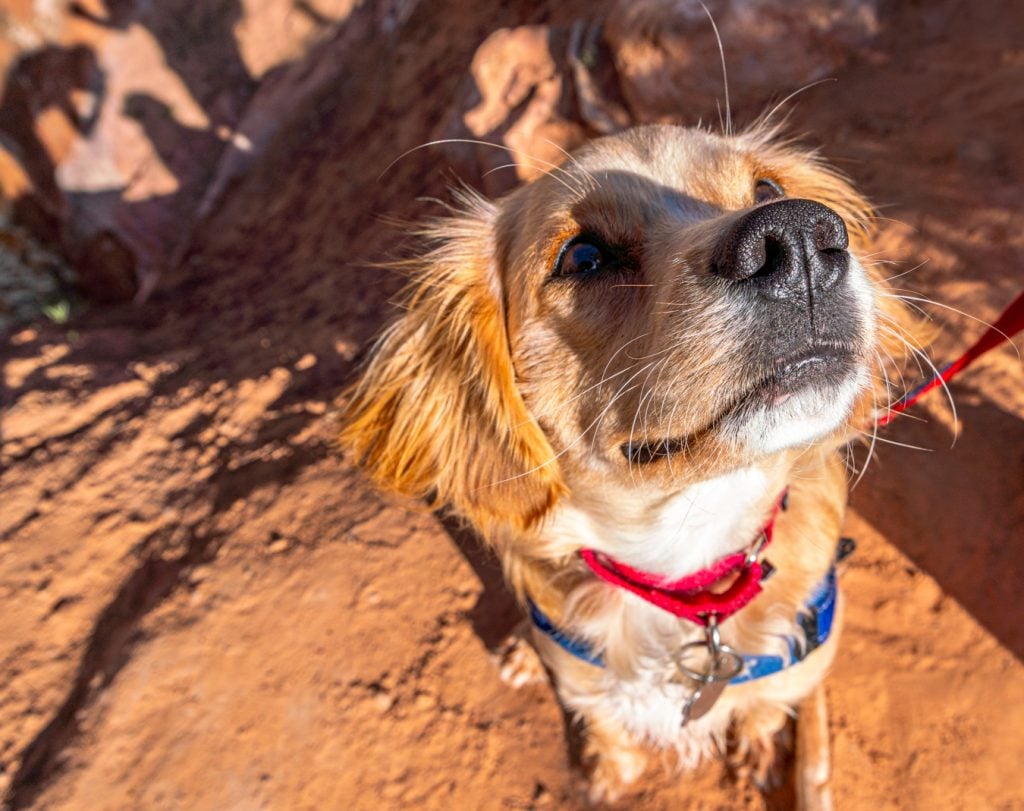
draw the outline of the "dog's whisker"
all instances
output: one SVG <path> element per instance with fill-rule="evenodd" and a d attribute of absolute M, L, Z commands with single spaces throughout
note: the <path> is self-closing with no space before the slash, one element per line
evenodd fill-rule
<path fill-rule="evenodd" d="M 941 372 L 922 349 L 916 347 L 905 338 L 887 327 L 882 327 L 883 331 L 903 340 L 904 344 L 913 355 L 923 361 L 938 380 L 952 411 L 952 419 L 954 427 L 953 438 L 953 445 L 955 445 L 958 435 L 957 427 L 959 423 L 955 401 L 947 383 L 942 378 Z"/>
<path fill-rule="evenodd" d="M 875 441 L 890 445 L 918 451 L 933 453 L 934 449 L 914 445 L 885 438 L 881 436 L 877 436 Z M 868 436 L 868 434 L 863 431 L 858 431 L 863 436 Z"/>
<path fill-rule="evenodd" d="M 589 183 L 590 190 L 595 191 L 599 188 L 599 184 L 595 176 L 573 155 L 561 145 L 554 141 L 546 137 L 541 140 L 561 151 L 566 157 L 581 173 Z"/>
<path fill-rule="evenodd" d="M 519 149 L 505 145 L 476 139 L 454 138 L 447 138 L 429 141 L 405 151 L 388 164 L 381 173 L 378 179 L 383 178 L 392 167 L 407 156 L 421 149 L 447 144 L 465 144 L 505 150 L 514 155 L 519 155 L 534 163 L 530 164 L 532 168 L 543 169 L 547 175 L 559 180 L 576 198 L 583 198 L 583 190 L 573 188 L 551 173 L 559 170 L 566 172 L 564 168 L 552 162 L 537 157 Z M 509 166 L 503 166 L 498 168 L 509 168 Z M 516 165 L 510 165 L 513 169 Z"/>
<path fill-rule="evenodd" d="M 873 420 L 867 454 L 862 467 L 851 486 L 851 490 L 856 489 L 863 477 L 867 471 L 875 451 L 878 435 L 878 429 L 877 420 Z M 886 396 L 891 402 L 890 389 L 890 382 L 888 376 L 885 371 L 885 362 L 879 353 L 875 352 L 878 360 L 880 369 L 885 378 L 885 386 Z M 877 397 L 872 389 L 871 397 L 872 401 L 872 414 L 877 413 Z"/>
<path fill-rule="evenodd" d="M 887 283 L 891 283 L 891 282 L 908 275 L 922 268 L 928 264 L 930 260 L 926 258 L 917 264 L 907 270 L 895 275 L 887 277 L 883 280 Z M 898 264 L 896 261 L 891 264 Z"/>
<path fill-rule="evenodd" d="M 601 380 L 569 398 L 567 403 L 571 403 L 579 399 L 586 394 L 598 388 L 605 383 L 619 376 L 628 372 L 636 366 L 636 362 L 631 364 L 609 376 L 608 369 L 614 361 L 617 356 L 630 345 L 635 342 L 641 340 L 650 334 L 649 331 L 640 334 L 623 344 L 611 355 L 606 363 L 601 375 Z M 638 362 L 639 359 L 629 358 Z"/>
<path fill-rule="evenodd" d="M 905 302 L 919 302 L 948 310 L 982 325 L 1000 335 L 1014 350 L 1019 361 L 1022 357 L 1011 336 L 999 329 L 992 323 L 957 308 L 920 295 L 910 296 L 897 293 L 891 294 L 880 294 L 885 297 L 896 298 Z"/>
<path fill-rule="evenodd" d="M 726 113 L 726 117 L 724 125 L 722 125 L 720 113 L 720 124 L 722 127 L 724 135 L 728 136 L 732 136 L 732 121 L 728 77 L 723 43 L 716 23 L 713 16 L 707 6 L 702 1 L 700 4 L 709 20 L 712 27 L 718 48 L 720 59 L 723 81 Z"/>
<path fill-rule="evenodd" d="M 767 126 L 776 113 L 786 104 L 797 96 L 817 86 L 832 82 L 837 82 L 838 80 L 832 77 L 826 77 L 806 84 L 786 96 L 780 101 L 765 115 L 758 118 L 755 123 L 753 129 L 758 130 Z"/>
<path fill-rule="evenodd" d="M 629 434 L 627 442 L 627 447 L 631 447 L 638 417 L 648 394 L 653 394 L 653 390 L 646 391 L 646 386 L 652 373 L 656 370 L 666 361 L 663 357 L 661 360 L 655 361 L 648 365 L 646 374 L 640 384 L 640 392 L 638 400 L 631 423 Z M 632 481 L 635 483 L 635 473 L 632 459 L 628 459 L 628 465 Z"/>
<path fill-rule="evenodd" d="M 572 175 L 563 171 L 562 167 L 555 167 L 554 169 L 545 171 L 545 174 L 561 184 L 565 188 L 578 200 L 584 198 L 584 193 L 582 190 L 575 188 L 567 181 L 558 175 L 554 174 L 555 171 L 561 171 L 569 177 L 574 179 Z M 518 169 L 520 164 L 512 163 L 506 163 L 494 167 L 483 173 L 481 176 L 483 178 L 503 169 Z M 534 169 L 539 167 L 530 167 Z"/>
<path fill-rule="evenodd" d="M 651 363 L 647 364 L 625 381 L 618 391 L 612 397 L 602 410 L 597 418 L 588 428 L 584 430 L 584 434 L 596 425 L 598 426 L 607 413 L 624 394 L 628 385 L 656 362 L 652 361 Z M 595 436 L 591 443 L 596 442 L 597 437 L 595 431 Z"/>

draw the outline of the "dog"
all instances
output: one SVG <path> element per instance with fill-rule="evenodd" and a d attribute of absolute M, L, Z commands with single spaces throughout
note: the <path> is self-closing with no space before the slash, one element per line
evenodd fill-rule
<path fill-rule="evenodd" d="M 424 227 L 425 250 L 404 264 L 413 277 L 402 314 L 384 333 L 348 399 L 343 441 L 377 486 L 449 509 L 470 523 L 501 560 L 505 576 L 531 619 L 527 632 L 566 709 L 584 722 L 583 756 L 591 801 L 614 801 L 643 773 L 652 752 L 667 749 L 684 769 L 727 747 L 763 781 L 776 757 L 776 738 L 802 701 L 817 697 L 838 645 L 842 602 L 835 585 L 835 553 L 849 485 L 842 449 L 867 432 L 886 393 L 887 367 L 913 336 L 914 322 L 864 257 L 871 217 L 869 205 L 839 173 L 765 124 L 725 136 L 700 128 L 651 124 L 594 140 L 540 178 L 493 203 L 464 190 L 450 214 Z"/>

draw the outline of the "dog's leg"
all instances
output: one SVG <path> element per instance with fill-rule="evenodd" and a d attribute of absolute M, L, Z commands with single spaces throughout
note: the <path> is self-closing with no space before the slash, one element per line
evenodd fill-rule
<path fill-rule="evenodd" d="M 787 725 L 791 716 L 781 704 L 764 701 L 755 704 L 738 717 L 733 728 L 733 741 L 728 759 L 729 765 L 737 777 L 749 779 L 762 790 L 774 789 L 780 785 L 783 777 L 780 753 L 784 755 L 792 744 Z"/>
<path fill-rule="evenodd" d="M 496 654 L 500 677 L 503 682 L 514 689 L 519 689 L 528 685 L 545 683 L 549 678 L 538 653 L 531 642 L 532 626 L 525 618 L 513 630 L 497 649 Z"/>
<path fill-rule="evenodd" d="M 831 811 L 833 807 L 830 783 L 831 776 L 830 747 L 827 704 L 824 685 L 820 682 L 812 694 L 801 705 L 797 726 L 795 777 L 798 811 Z"/>
<path fill-rule="evenodd" d="M 631 784 L 641 776 L 647 766 L 648 750 L 636 743 L 625 729 L 615 722 L 589 716 L 586 721 L 581 756 L 587 779 L 587 799 L 593 805 L 615 802 Z"/>

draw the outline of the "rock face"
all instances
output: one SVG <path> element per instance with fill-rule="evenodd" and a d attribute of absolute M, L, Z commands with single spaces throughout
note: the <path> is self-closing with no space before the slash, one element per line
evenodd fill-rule
<path fill-rule="evenodd" d="M 681 3 L 676 0 L 618 0 L 605 10 L 563 26 L 535 26 L 496 31 L 476 51 L 462 95 L 436 137 L 450 142 L 446 152 L 467 178 L 481 177 L 484 190 L 494 195 L 561 163 L 568 151 L 590 138 L 634 124 L 659 122 L 727 126 L 731 117 L 750 123 L 756 116 L 843 67 L 854 54 L 870 55 L 869 44 L 878 31 L 875 3 L 862 0 L 786 2 L 782 0 L 731 1 Z M 728 96 L 722 72 L 722 58 L 728 63 Z"/>
<path fill-rule="evenodd" d="M 483 147 L 449 158 L 439 147 L 415 148 L 458 129 L 551 161 L 578 139 L 664 115 L 717 124 L 718 49 L 701 13 L 688 16 L 704 58 L 677 73 L 680 87 L 707 80 L 708 95 L 682 110 L 662 106 L 675 81 L 647 97 L 627 56 L 624 11 L 580 0 L 533 4 L 486 0 L 463 5 L 368 0 L 350 10 L 319 2 L 90 2 L 73 14 L 66 3 L 7 2 L 9 59 L 57 60 L 74 82 L 52 87 L 23 67 L 44 160 L 58 167 L 103 127 L 92 98 L 120 98 L 138 117 L 124 117 L 126 190 L 137 172 L 147 178 L 152 197 L 116 196 L 95 263 L 137 288 L 132 217 L 150 215 L 142 203 L 178 201 L 169 179 L 191 148 L 216 152 L 201 188 L 188 187 L 188 218 L 167 241 L 191 232 L 187 260 L 142 303 L 92 306 L 63 327 L 46 321 L 0 335 L 0 803 L 37 809 L 412 808 L 578 808 L 564 720 L 548 686 L 506 689 L 489 655 L 520 616 L 494 565 L 471 537 L 422 510 L 376 494 L 335 445 L 340 394 L 385 323 L 402 280 L 378 264 L 403 250 L 403 231 L 389 223 L 433 215 L 455 179 L 499 191 L 536 171 L 536 163 L 484 174 L 509 159 Z M 1024 367 L 1007 347 L 988 356 L 953 387 L 958 417 L 936 394 L 881 435 L 875 463 L 855 490 L 846 531 L 860 542 L 844 578 L 847 607 L 843 644 L 830 682 L 836 806 L 845 809 L 1019 808 L 1024 741 L 1024 629 L 1018 615 L 1024 554 Z M 863 46 L 814 34 L 805 46 L 832 54 L 837 82 L 807 90 L 791 113 L 794 132 L 806 133 L 884 209 L 876 255 L 906 291 L 989 321 L 1019 290 L 1024 257 L 1021 15 L 993 2 L 879 3 L 876 34 Z M 625 806 L 682 809 L 792 807 L 792 797 L 766 798 L 715 762 L 693 776 L 651 771 Z M 709 4 L 723 33 L 737 127 L 817 74 L 771 61 L 745 69 L 728 18 L 744 8 Z M 165 83 L 96 74 L 121 69 L 103 50 L 118 36 L 147 44 Z M 983 328 L 970 317 L 916 300 L 950 325 L 930 354 L 937 362 L 953 357 Z M 13 136 L 4 129 L 1 174 L 22 204 L 29 179 Z M 74 211 L 56 172 L 52 201 L 35 191 L 37 221 Z M 33 249 L 4 236 L 0 246 L 33 262 Z M 174 148 L 164 158 L 148 138 L 162 131 Z M 241 65 L 242 92 L 220 80 Z M 219 124 L 263 147 L 211 133 Z M 199 23 L 216 8 L 230 22 Z M 90 36 L 89 57 L 72 52 Z"/>
<path fill-rule="evenodd" d="M 353 8 L 353 0 L 226 2 L 183 0 L 155 3 L 94 0 L 90 2 L 48 3 L 49 15 L 6 16 L 6 35 L 15 46 L 6 56 L 0 108 L 0 190 L 17 220 L 57 247 L 76 266 L 83 294 L 95 301 L 146 299 L 165 269 L 178 265 L 186 253 L 195 223 L 210 210 L 228 184 L 256 158 L 295 110 L 304 105 L 324 80 L 325 48 Z"/>
<path fill-rule="evenodd" d="M 0 192 L 18 222 L 55 247 L 75 266 L 81 292 L 92 301 L 145 300 L 166 270 L 179 266 L 189 249 L 195 227 L 209 215 L 226 190 L 268 146 L 285 122 L 326 86 L 342 51 L 371 30 L 393 31 L 412 13 L 416 2 L 374 4 L 363 26 L 351 18 L 355 0 L 217 2 L 210 0 L 139 3 L 124 0 L 45 4 L 46 12 L 27 13 L 22 4 L 8 1 L 6 71 L 0 104 Z M 713 120 L 722 88 L 715 31 L 700 5 L 663 0 L 621 1 L 570 24 L 533 26 L 494 32 L 475 54 L 461 101 L 453 106 L 437 138 L 461 140 L 447 149 L 457 166 L 491 193 L 502 191 L 558 163 L 587 137 L 638 122 Z M 791 91 L 836 69 L 875 32 L 873 4 L 758 0 L 754 3 L 712 2 L 709 8 L 728 47 L 732 76 L 732 105 L 740 116 L 776 93 Z M 500 143 L 505 149 L 468 144 L 467 140 Z"/>

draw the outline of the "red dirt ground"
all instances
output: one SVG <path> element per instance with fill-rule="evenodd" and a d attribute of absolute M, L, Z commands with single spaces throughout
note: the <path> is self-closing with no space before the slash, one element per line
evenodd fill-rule
<path fill-rule="evenodd" d="M 488 653 L 517 620 L 492 564 L 471 539 L 416 507 L 376 495 L 333 445 L 340 394 L 367 345 L 388 317 L 400 279 L 369 264 L 395 251 L 402 234 L 381 218 L 422 216 L 453 179 L 437 152 L 419 151 L 379 175 L 398 155 L 434 137 L 463 85 L 476 46 L 499 27 L 572 19 L 586 4 L 563 4 L 555 16 L 489 1 L 457 15 L 416 6 L 399 37 L 357 37 L 331 85 L 279 139 L 197 235 L 188 260 L 143 306 L 94 308 L 66 327 L 36 326 L 10 335 L 3 356 L 3 497 L 0 525 L 0 788 L 13 808 L 576 808 L 562 715 L 549 687 L 509 690 Z M 938 395 L 886 430 L 885 443 L 854 493 L 847 529 L 861 544 L 844 579 L 848 608 L 843 644 L 829 685 L 837 808 L 1024 809 L 1024 616 L 1024 367 L 1011 349 L 989 355 L 952 387 L 958 418 Z M 878 35 L 826 84 L 804 93 L 791 119 L 882 207 L 878 257 L 898 261 L 899 285 L 988 321 L 1024 285 L 1024 36 L 1004 5 L 949 1 L 883 3 Z M 625 805 L 645 809 L 758 809 L 786 804 L 733 781 L 713 762 L 694 776 L 649 775 Z M 947 325 L 931 354 L 948 359 L 983 329 L 975 319 L 924 304 Z"/>

